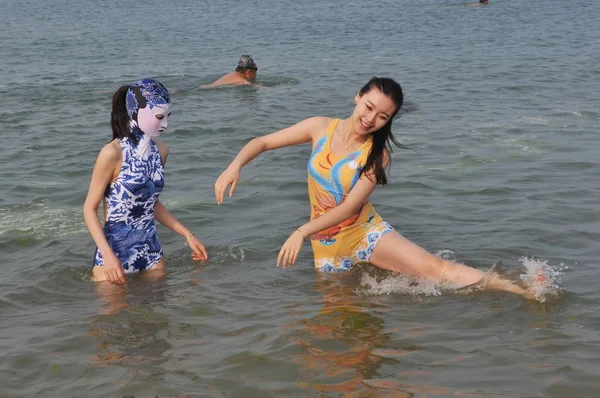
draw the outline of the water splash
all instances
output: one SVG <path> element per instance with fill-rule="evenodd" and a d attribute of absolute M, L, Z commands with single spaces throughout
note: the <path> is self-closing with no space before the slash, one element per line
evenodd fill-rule
<path fill-rule="evenodd" d="M 229 263 L 233 261 L 234 262 L 243 262 L 246 258 L 246 254 L 245 250 L 241 247 L 234 245 L 229 245 L 224 252 L 220 252 L 212 257 L 211 262 L 215 264 Z"/>
<path fill-rule="evenodd" d="M 441 249 L 435 253 L 436 256 L 445 260 L 454 261 L 455 261 L 456 257 L 455 253 L 451 250 L 447 249 Z"/>
<path fill-rule="evenodd" d="M 479 282 L 462 288 L 452 283 L 439 282 L 426 278 L 419 278 L 390 273 L 386 271 L 362 269 L 360 279 L 361 288 L 357 290 L 357 294 L 368 295 L 387 295 L 395 293 L 416 297 L 427 296 L 438 296 L 446 292 L 450 292 L 454 294 L 468 294 L 473 292 L 486 290 L 490 278 L 498 277 L 503 278 L 507 277 L 500 269 L 501 261 L 493 265 Z M 568 266 L 563 265 L 553 267 L 547 264 L 548 261 L 525 257 L 518 258 L 525 270 L 519 277 L 527 291 L 526 297 L 543 303 L 552 298 L 556 298 L 560 293 L 560 276 Z M 454 254 L 451 250 L 440 250 L 435 254 L 439 257 L 453 260 Z M 508 279 L 514 280 L 512 276 Z"/>
<path fill-rule="evenodd" d="M 257 84 L 265 87 L 286 86 L 293 86 L 299 84 L 300 81 L 298 79 L 291 77 L 269 76 L 260 76 L 257 80 Z"/>
<path fill-rule="evenodd" d="M 546 302 L 549 298 L 558 296 L 560 292 L 560 275 L 569 267 L 562 264 L 557 267 L 553 267 L 547 264 L 547 260 L 540 260 L 524 256 L 519 259 L 526 271 L 519 278 L 525 283 L 532 298 L 542 303 Z"/>
<path fill-rule="evenodd" d="M 416 278 L 403 275 L 392 274 L 382 279 L 366 273 L 362 275 L 360 282 L 362 288 L 356 293 L 364 295 L 381 295 L 394 293 L 398 293 L 415 297 L 424 296 L 438 296 L 442 294 L 442 286 L 427 278 Z"/>
<path fill-rule="evenodd" d="M 435 281 L 429 278 L 417 277 L 393 273 L 372 267 L 361 268 L 361 277 L 360 281 L 361 289 L 357 289 L 357 294 L 368 295 L 387 295 L 395 293 L 411 296 L 416 298 L 428 296 L 438 296 L 442 295 L 444 291 L 455 290 L 459 287 L 454 284 Z M 434 254 L 441 259 L 454 261 L 456 255 L 452 250 L 446 249 L 441 249 Z"/>
<path fill-rule="evenodd" d="M 228 248 L 227 252 L 227 256 L 235 261 L 239 262 L 243 262 L 245 260 L 246 256 L 244 249 L 235 245 L 229 245 Z"/>

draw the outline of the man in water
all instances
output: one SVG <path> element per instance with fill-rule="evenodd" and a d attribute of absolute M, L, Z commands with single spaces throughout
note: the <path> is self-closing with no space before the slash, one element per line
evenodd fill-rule
<path fill-rule="evenodd" d="M 257 69 L 258 69 L 254 61 L 250 55 L 242 55 L 239 60 L 236 70 L 225 75 L 211 84 L 211 87 L 226 85 L 249 85 L 253 83 L 256 78 Z"/>
<path fill-rule="evenodd" d="M 472 3 L 468 5 L 472 7 L 473 7 L 485 5 L 488 5 L 488 0 L 479 0 L 479 2 L 477 3 Z"/>

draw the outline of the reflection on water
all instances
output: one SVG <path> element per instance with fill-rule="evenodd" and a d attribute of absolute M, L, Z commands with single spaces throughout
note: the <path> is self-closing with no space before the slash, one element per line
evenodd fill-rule
<path fill-rule="evenodd" d="M 241 103 L 251 104 L 255 104 L 259 102 L 260 97 L 258 91 L 262 88 L 259 86 L 249 85 L 247 86 L 241 86 L 235 87 L 234 94 L 236 99 Z"/>
<path fill-rule="evenodd" d="M 164 280 L 162 270 L 157 273 L 148 272 L 143 275 L 129 277 L 127 287 L 116 286 L 105 282 L 96 283 L 96 290 L 102 303 L 101 313 L 90 318 L 90 335 L 99 340 L 97 347 L 98 352 L 93 361 L 99 365 L 116 365 L 131 366 L 145 364 L 160 365 L 169 359 L 162 355 L 172 347 L 160 333 L 169 327 L 168 317 L 155 311 L 154 308 L 164 302 L 167 292 L 167 286 Z"/>
<path fill-rule="evenodd" d="M 384 332 L 383 320 L 373 315 L 370 309 L 362 306 L 353 292 L 354 287 L 334 277 L 318 274 L 315 283 L 314 290 L 322 299 L 324 305 L 318 315 L 301 321 L 303 333 L 293 339 L 303 353 L 295 356 L 295 362 L 301 366 L 302 370 L 301 386 L 307 389 L 325 392 L 349 393 L 368 394 L 374 389 L 364 384 L 365 380 L 375 377 L 379 367 L 385 359 L 373 353 L 374 349 L 383 344 L 388 338 L 388 334 Z"/>
<path fill-rule="evenodd" d="M 296 331 L 290 339 L 302 353 L 294 355 L 293 361 L 301 367 L 297 387 L 329 396 L 358 397 L 403 397 L 426 396 L 479 396 L 477 389 L 464 388 L 464 382 L 447 380 L 441 381 L 436 378 L 448 369 L 476 366 L 485 356 L 465 342 L 467 349 L 460 343 L 444 342 L 445 331 L 435 328 L 435 323 L 419 323 L 416 316 L 409 321 L 386 327 L 381 316 L 392 309 L 381 303 L 381 297 L 361 294 L 366 270 L 362 269 L 349 275 L 330 275 L 317 273 L 313 289 L 323 306 L 316 315 L 293 322 L 285 327 Z M 530 341 L 531 346 L 545 347 L 549 336 L 533 336 Z M 525 363 L 526 366 L 554 369 L 547 361 L 538 361 L 533 364 Z M 547 320 L 531 326 L 537 328 L 548 329 Z M 414 296 L 408 293 L 405 299 L 414 304 Z M 465 325 L 464 334 L 469 335 L 472 331 Z M 439 346 L 445 347 L 441 352 Z"/>

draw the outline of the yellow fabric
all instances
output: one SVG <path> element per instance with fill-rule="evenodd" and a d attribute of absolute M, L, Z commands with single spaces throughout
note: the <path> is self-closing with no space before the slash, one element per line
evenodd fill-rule
<path fill-rule="evenodd" d="M 330 123 L 325 134 L 314 146 L 308 165 L 308 188 L 311 206 L 311 219 L 317 218 L 341 204 L 358 180 L 361 171 L 365 164 L 372 145 L 372 139 L 368 140 L 357 150 L 346 156 L 339 156 L 331 151 L 331 140 L 335 129 L 340 120 L 336 119 Z M 365 203 L 357 214 L 335 226 L 311 236 L 311 243 L 315 260 L 315 266 L 324 270 L 334 270 L 349 269 L 355 262 L 368 260 L 376 242 L 383 233 L 390 231 L 391 227 L 381 219 L 369 202 Z"/>

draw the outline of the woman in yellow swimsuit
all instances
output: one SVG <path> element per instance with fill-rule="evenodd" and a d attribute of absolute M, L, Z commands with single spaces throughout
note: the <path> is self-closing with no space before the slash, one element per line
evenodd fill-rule
<path fill-rule="evenodd" d="M 387 184 L 386 169 L 389 163 L 391 144 L 402 147 L 394 138 L 391 131 L 392 120 L 403 104 L 403 93 L 399 84 L 392 79 L 374 77 L 359 91 L 355 98 L 356 105 L 351 116 L 342 120 L 325 117 L 312 117 L 287 128 L 252 140 L 246 144 L 224 172 L 220 176 L 215 184 L 215 193 L 218 204 L 222 203 L 227 187 L 231 186 L 229 196 L 233 194 L 239 180 L 241 168 L 263 152 L 287 146 L 312 142 L 313 150 L 308 163 L 308 184 L 311 207 L 311 220 L 293 231 L 278 253 L 277 266 L 287 267 L 295 263 L 305 238 L 310 237 L 316 268 L 325 272 L 345 271 L 360 261 L 368 262 L 377 267 L 412 276 L 429 278 L 454 285 L 459 288 L 477 283 L 486 276 L 483 271 L 461 264 L 438 258 L 399 234 L 376 213 L 368 198 L 377 185 Z M 525 294 L 526 290 L 511 282 L 492 275 L 486 283 L 487 288 Z"/>

